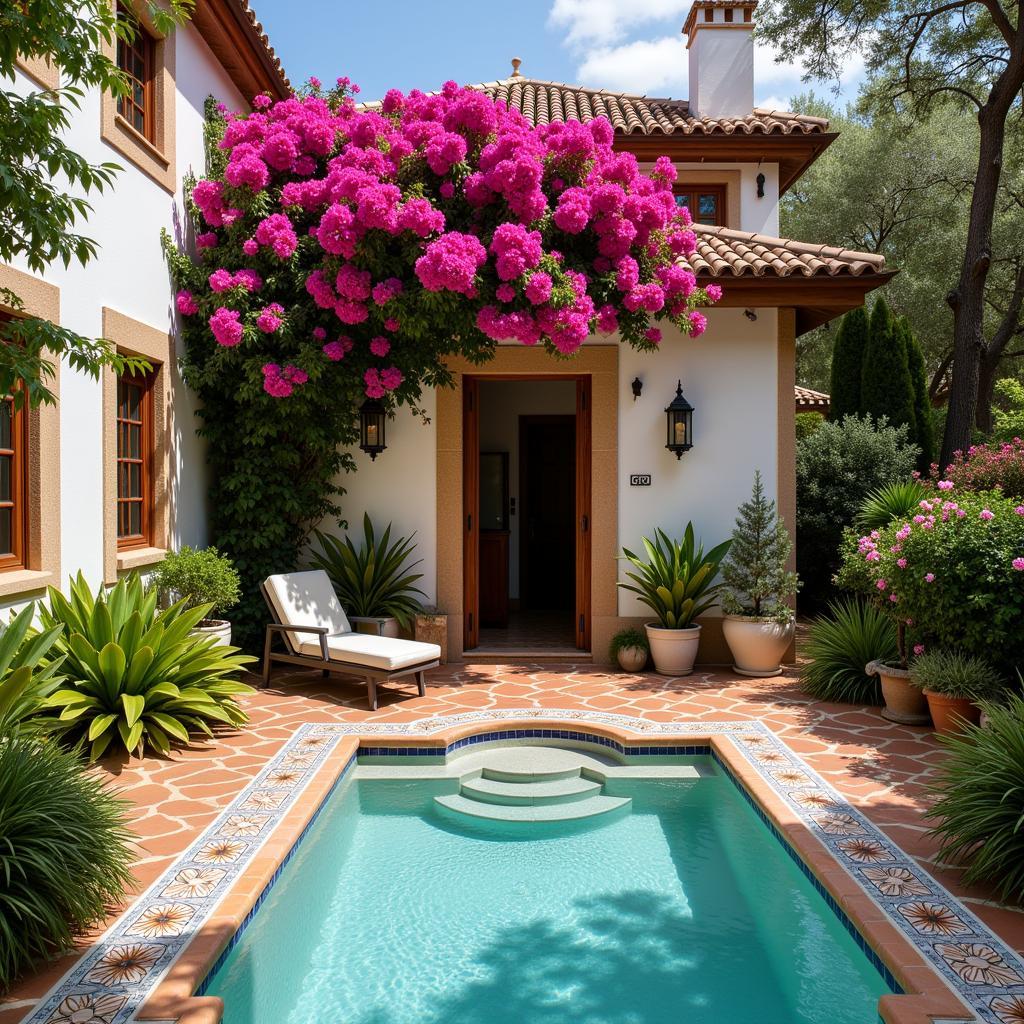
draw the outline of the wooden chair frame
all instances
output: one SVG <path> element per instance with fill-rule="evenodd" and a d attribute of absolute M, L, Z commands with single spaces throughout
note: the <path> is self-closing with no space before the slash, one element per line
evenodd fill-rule
<path fill-rule="evenodd" d="M 281 622 L 265 585 L 261 581 L 260 589 L 269 610 L 275 621 L 267 625 L 265 635 L 262 683 L 264 687 L 269 683 L 271 663 L 278 662 L 320 669 L 325 677 L 332 673 L 362 677 L 367 683 L 369 708 L 375 712 L 378 708 L 376 684 L 407 676 L 415 675 L 420 696 L 425 696 L 425 671 L 438 666 L 440 662 L 436 659 L 393 670 L 389 670 L 331 658 L 327 640 L 329 630 L 324 626 L 286 624 Z M 321 649 L 320 656 L 293 653 L 286 640 L 287 633 L 310 633 L 318 636 Z M 283 653 L 272 651 L 272 643 L 275 636 L 280 636 L 287 650 Z M 349 617 L 350 622 L 377 622 L 380 629 L 379 619 L 374 618 Z"/>

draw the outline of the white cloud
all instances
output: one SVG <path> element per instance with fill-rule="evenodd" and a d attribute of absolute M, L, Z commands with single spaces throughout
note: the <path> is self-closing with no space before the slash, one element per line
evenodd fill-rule
<path fill-rule="evenodd" d="M 577 74 L 580 84 L 624 92 L 669 95 L 685 98 L 688 78 L 685 42 L 679 36 L 650 40 L 639 40 L 616 47 L 600 47 L 587 54 L 578 68 Z"/>
<path fill-rule="evenodd" d="M 593 44 L 608 46 L 618 42 L 635 26 L 646 22 L 669 18 L 678 19 L 677 31 L 681 31 L 684 17 L 693 0 L 553 0 L 548 22 L 555 27 L 568 29 L 566 40 L 572 47 Z"/>

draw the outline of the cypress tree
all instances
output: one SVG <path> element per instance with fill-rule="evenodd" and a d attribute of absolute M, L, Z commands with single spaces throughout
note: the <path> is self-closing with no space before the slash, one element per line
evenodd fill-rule
<path fill-rule="evenodd" d="M 910 438 L 919 448 L 918 469 L 922 474 L 926 474 L 935 458 L 934 433 L 924 358 L 922 350 L 906 319 L 901 317 L 900 326 L 904 334 L 908 357 L 908 367 L 911 377 L 914 399 L 914 436 Z"/>
<path fill-rule="evenodd" d="M 899 328 L 884 298 L 880 297 L 876 302 L 869 321 L 868 343 L 865 349 L 861 380 L 861 415 L 869 415 L 876 421 L 884 416 L 892 426 L 908 425 L 911 435 L 915 430 L 914 393 L 909 367 L 906 337 Z"/>
<path fill-rule="evenodd" d="M 831 368 L 831 398 L 829 418 L 840 423 L 846 415 L 859 415 L 861 404 L 861 385 L 863 358 L 868 339 L 868 318 L 864 307 L 859 307 L 843 315 L 834 344 Z"/>

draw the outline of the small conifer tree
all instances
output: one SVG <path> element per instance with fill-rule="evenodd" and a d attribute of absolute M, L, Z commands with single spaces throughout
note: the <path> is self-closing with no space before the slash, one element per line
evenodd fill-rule
<path fill-rule="evenodd" d="M 905 318 L 900 323 L 905 335 L 908 358 L 908 365 L 913 388 L 915 421 L 913 435 L 910 439 L 920 448 L 917 467 L 920 472 L 926 475 L 936 457 L 931 403 L 929 398 L 924 357 L 920 344 Z"/>
<path fill-rule="evenodd" d="M 788 621 L 794 614 L 785 601 L 796 594 L 799 584 L 797 575 L 786 567 L 792 547 L 790 536 L 777 515 L 775 501 L 766 498 L 759 470 L 755 474 L 751 498 L 739 507 L 728 556 L 722 567 L 722 576 L 726 591 L 722 604 L 726 613 Z"/>
<path fill-rule="evenodd" d="M 868 316 L 862 305 L 845 314 L 841 320 L 834 344 L 831 368 L 831 397 L 829 419 L 840 423 L 846 415 L 859 415 L 861 403 L 861 383 L 863 359 L 868 340 Z"/>
<path fill-rule="evenodd" d="M 908 361 L 906 337 L 895 320 L 885 299 L 880 297 L 876 302 L 870 318 L 868 343 L 864 353 L 861 382 L 861 414 L 871 416 L 877 423 L 884 415 L 892 426 L 908 425 L 908 435 L 913 441 L 915 428 L 914 395 Z"/>

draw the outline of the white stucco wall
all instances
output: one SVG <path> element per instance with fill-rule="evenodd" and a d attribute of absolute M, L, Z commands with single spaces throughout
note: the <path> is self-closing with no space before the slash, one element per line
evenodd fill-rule
<path fill-rule="evenodd" d="M 245 105 L 243 99 L 196 31 L 189 26 L 178 31 L 176 42 L 176 193 L 173 197 L 101 138 L 100 91 L 88 89 L 65 137 L 71 148 L 92 162 L 116 161 L 123 169 L 110 190 L 88 197 L 94 212 L 77 229 L 98 243 L 99 255 L 85 267 L 53 265 L 43 278 L 60 288 L 61 324 L 85 336 L 100 337 L 104 305 L 163 332 L 174 330 L 173 292 L 160 244 L 161 227 L 177 233 L 182 221 L 181 181 L 190 170 L 202 174 L 205 164 L 202 127 L 204 98 L 211 94 L 237 110 Z M 102 388 L 100 383 L 62 364 L 60 384 L 61 488 L 61 580 L 81 569 L 92 584 L 98 585 L 103 577 L 103 515 Z M 175 365 L 167 368 L 175 403 L 174 462 L 169 496 L 172 546 L 206 544 L 206 482 L 204 445 L 195 435 L 194 399 L 181 382 Z M 39 87 L 19 72 L 15 87 L 24 93 Z M 0 608 L 21 606 L 26 597 L 0 601 Z M 15 269 L 28 270 L 22 262 Z"/>

